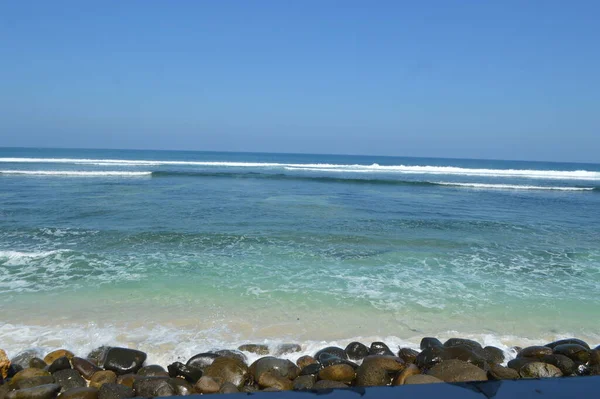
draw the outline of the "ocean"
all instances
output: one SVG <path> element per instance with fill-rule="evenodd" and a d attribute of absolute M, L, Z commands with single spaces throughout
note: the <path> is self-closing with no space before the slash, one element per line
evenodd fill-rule
<path fill-rule="evenodd" d="M 600 339 L 600 164 L 588 164 L 366 156 L 160 151 L 0 148 L 0 346 L 11 355 L 32 347 L 47 351 L 63 347 L 81 353 L 103 344 L 129 346 L 149 352 L 149 362 L 167 364 L 206 350 L 232 348 L 244 343 L 301 343 L 306 354 L 328 344 L 344 345 L 353 340 L 384 340 L 388 345 L 417 347 L 422 336 L 467 337 L 508 350 L 511 346 L 544 343 L 571 335 L 599 345 Z"/>

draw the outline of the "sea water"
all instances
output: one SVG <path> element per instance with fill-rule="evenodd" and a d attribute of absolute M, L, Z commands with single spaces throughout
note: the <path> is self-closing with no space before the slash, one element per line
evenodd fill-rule
<path fill-rule="evenodd" d="M 165 365 L 205 350 L 234 348 L 243 343 L 301 343 L 305 354 L 327 344 L 345 345 L 356 338 L 367 343 L 382 339 L 391 346 L 417 346 L 422 336 L 463 336 L 505 348 L 572 336 L 600 344 L 600 165 L 559 163 L 326 155 L 59 149 L 5 149 L 0 149 L 0 346 L 12 355 L 26 348 L 55 349 L 64 346 L 80 354 L 102 344 L 131 346 L 149 352 L 150 360 Z"/>

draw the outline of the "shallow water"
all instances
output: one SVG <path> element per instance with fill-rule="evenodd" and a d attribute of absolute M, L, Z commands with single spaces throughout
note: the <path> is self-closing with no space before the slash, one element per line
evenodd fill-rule
<path fill-rule="evenodd" d="M 51 348 L 63 346 L 84 350 L 103 344 L 133 345 L 149 351 L 154 358 L 167 361 L 194 351 L 236 346 L 248 342 L 301 342 L 308 352 L 325 343 L 347 344 L 351 339 L 386 339 L 390 344 L 416 346 L 423 335 L 468 336 L 506 348 L 513 344 L 540 343 L 570 334 L 600 344 L 600 165 L 528 162 L 343 156 L 98 150 L 0 149 L 0 341 L 11 354 L 30 347 Z"/>

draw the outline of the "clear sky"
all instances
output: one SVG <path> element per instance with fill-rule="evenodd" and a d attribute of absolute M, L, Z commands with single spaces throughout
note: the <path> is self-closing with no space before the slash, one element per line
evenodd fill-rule
<path fill-rule="evenodd" d="M 97 1 L 0 1 L 0 146 L 29 146 L 174 149 L 369 154 L 600 162 L 600 1 L 508 0 L 371 1 L 331 0 Z"/>

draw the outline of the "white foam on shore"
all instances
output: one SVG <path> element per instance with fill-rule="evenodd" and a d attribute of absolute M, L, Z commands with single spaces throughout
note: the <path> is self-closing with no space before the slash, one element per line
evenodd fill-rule
<path fill-rule="evenodd" d="M 153 173 L 150 171 L 137 172 L 119 171 L 45 171 L 39 170 L 35 171 L 25 170 L 0 170 L 0 174 L 9 175 L 22 175 L 45 176 L 64 176 L 87 177 L 131 177 L 148 176 Z"/>
<path fill-rule="evenodd" d="M 462 187 L 478 189 L 495 189 L 506 190 L 504 189 L 513 190 L 539 190 L 562 191 L 592 191 L 595 189 L 592 187 L 565 187 L 543 186 L 518 185 L 502 184 L 469 183 L 440 182 L 434 182 L 434 184 L 449 186 Z"/>
<path fill-rule="evenodd" d="M 101 159 L 43 158 L 0 158 L 0 162 L 7 163 L 54 163 L 81 164 L 107 166 L 146 166 L 179 165 L 216 167 L 255 168 L 282 168 L 292 171 L 303 171 L 373 173 L 427 174 L 442 175 L 473 176 L 500 177 L 547 179 L 582 180 L 600 180 L 600 172 L 583 170 L 567 171 L 561 170 L 497 169 L 467 168 L 448 166 L 414 165 L 380 165 L 375 163 L 370 165 L 318 164 L 269 163 L 265 162 L 230 162 L 208 161 L 173 161 L 139 160 Z"/>
<path fill-rule="evenodd" d="M 0 251 L 0 260 L 16 261 L 32 259 L 37 259 L 42 258 L 60 253 L 66 251 L 62 250 L 56 250 L 52 251 L 31 252 L 9 251 Z"/>

